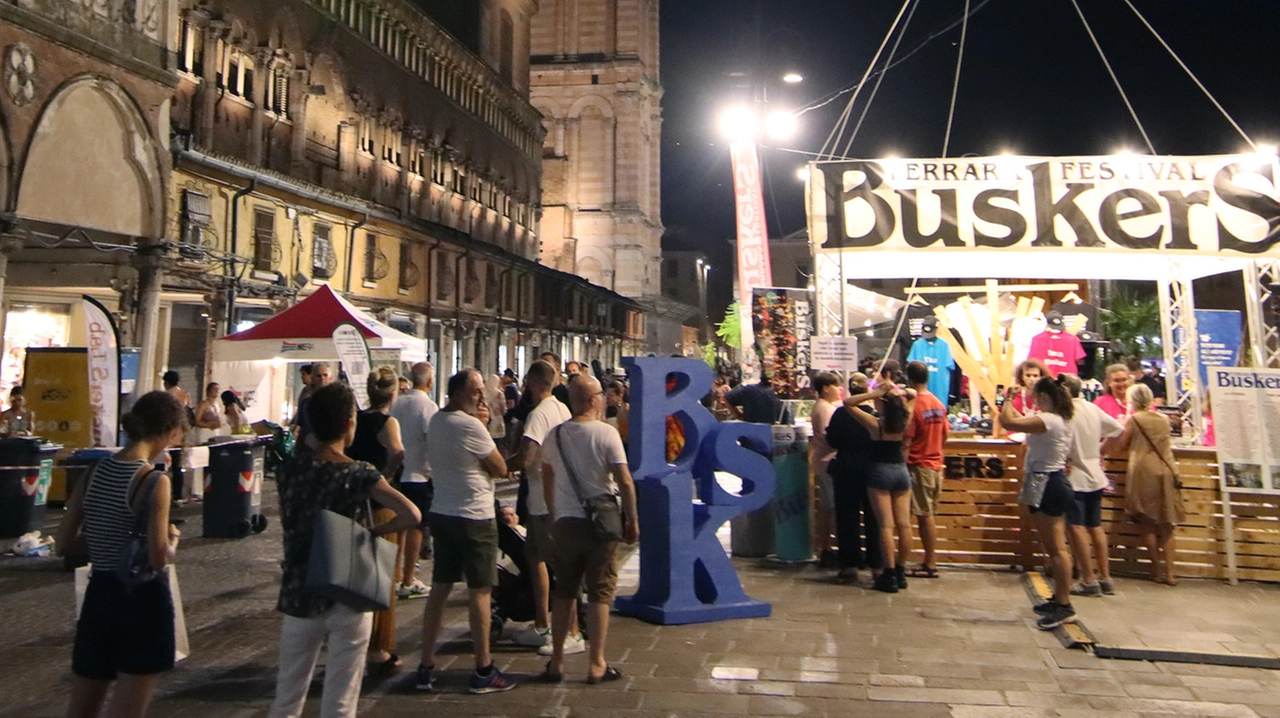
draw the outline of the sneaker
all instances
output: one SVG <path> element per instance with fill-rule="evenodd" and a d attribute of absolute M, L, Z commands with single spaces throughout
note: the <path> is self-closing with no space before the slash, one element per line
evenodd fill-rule
<path fill-rule="evenodd" d="M 1053 604 L 1050 611 L 1041 616 L 1036 625 L 1041 630 L 1050 630 L 1066 623 L 1071 623 L 1077 621 L 1075 609 L 1070 605 L 1063 605 Z"/>
<path fill-rule="evenodd" d="M 896 593 L 899 591 L 897 579 L 894 570 L 887 569 L 876 576 L 874 584 L 874 589 L 888 593 Z"/>
<path fill-rule="evenodd" d="M 1039 604 L 1038 604 L 1033 607 L 1033 611 L 1040 615 L 1047 614 L 1056 604 L 1052 599 Z"/>
<path fill-rule="evenodd" d="M 576 636 L 566 636 L 564 646 L 563 655 L 574 655 L 586 652 L 587 648 L 585 638 L 580 634 Z M 538 648 L 538 654 L 544 656 L 550 656 L 554 653 L 552 643 L 549 639 L 546 644 Z"/>
<path fill-rule="evenodd" d="M 819 560 L 819 566 L 826 569 L 835 568 L 838 564 L 838 558 L 836 552 L 830 549 L 827 549 L 821 552 Z"/>
<path fill-rule="evenodd" d="M 513 678 L 499 670 L 491 664 L 487 675 L 483 675 L 478 671 L 473 672 L 469 681 L 469 692 L 473 694 L 486 694 L 507 691 L 513 689 L 517 684 Z"/>
<path fill-rule="evenodd" d="M 434 675 L 434 668 L 420 663 L 416 671 L 415 680 L 415 685 L 417 691 L 430 692 L 434 691 L 435 676 Z"/>
<path fill-rule="evenodd" d="M 1091 597 L 1101 597 L 1103 592 L 1099 581 L 1091 584 L 1086 584 L 1077 582 L 1072 587 L 1070 593 L 1073 595 Z"/>
<path fill-rule="evenodd" d="M 1099 582 L 1099 586 L 1102 594 L 1106 596 L 1114 596 L 1115 592 L 1113 582 L 1109 579 L 1101 579 Z"/>
<path fill-rule="evenodd" d="M 907 583 L 905 566 L 901 565 L 895 566 L 895 577 L 897 586 L 899 590 L 903 590 L 907 588 Z"/>
<path fill-rule="evenodd" d="M 412 584 L 399 584 L 397 591 L 397 595 L 399 599 L 405 600 L 417 598 L 424 598 L 428 596 L 430 590 L 428 586 L 424 584 L 419 580 L 416 579 Z"/>
<path fill-rule="evenodd" d="M 551 637 L 551 628 L 540 629 L 532 625 L 513 636 L 513 640 L 516 644 L 527 647 L 538 648 L 549 644 Z"/>

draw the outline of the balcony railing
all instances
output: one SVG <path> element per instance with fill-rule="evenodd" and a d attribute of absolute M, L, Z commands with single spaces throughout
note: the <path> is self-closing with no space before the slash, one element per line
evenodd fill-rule
<path fill-rule="evenodd" d="M 165 32 L 172 13 L 171 0 L 0 0 L 0 4 L 14 6 L 32 13 L 60 27 L 84 36 L 92 42 L 162 69 L 166 68 Z"/>

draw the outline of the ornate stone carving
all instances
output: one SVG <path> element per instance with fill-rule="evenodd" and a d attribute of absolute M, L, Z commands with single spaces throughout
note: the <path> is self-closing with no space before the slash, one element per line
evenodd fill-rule
<path fill-rule="evenodd" d="M 35 90 L 37 61 L 30 47 L 23 43 L 17 43 L 5 49 L 4 60 L 4 81 L 7 94 L 14 103 L 19 106 L 24 106 L 33 100 L 35 96 Z"/>

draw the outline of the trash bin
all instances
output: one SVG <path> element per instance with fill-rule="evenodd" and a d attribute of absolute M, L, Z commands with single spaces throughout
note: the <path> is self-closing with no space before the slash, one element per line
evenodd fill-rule
<path fill-rule="evenodd" d="M 732 554 L 737 557 L 752 558 L 763 558 L 774 551 L 774 531 L 775 525 L 772 499 L 761 508 L 754 511 L 739 514 L 730 519 L 730 545 Z M 741 480 L 726 474 L 717 474 L 718 480 L 726 491 L 736 494 L 741 492 Z M 735 485 L 728 485 L 731 480 L 738 483 Z"/>
<path fill-rule="evenodd" d="M 255 437 L 215 437 L 208 442 L 209 464 L 205 474 L 203 508 L 203 538 L 240 538 L 263 531 L 266 526 L 266 519 L 261 512 L 261 501 L 264 473 L 264 445 Z"/>
<path fill-rule="evenodd" d="M 775 468 L 776 484 L 773 511 L 776 556 L 780 559 L 791 561 L 807 561 L 812 559 L 812 516 L 811 495 L 808 471 L 808 433 L 806 425 L 773 425 L 772 462 Z"/>
<path fill-rule="evenodd" d="M 18 537 L 24 534 L 44 527 L 48 494 L 52 476 L 54 455 L 63 448 L 58 445 L 45 443 L 37 438 L 11 438 L 0 440 L 0 537 Z"/>
<path fill-rule="evenodd" d="M 72 494 L 83 486 L 93 468 L 103 459 L 111 456 L 115 453 L 115 449 L 97 448 L 88 448 L 74 451 L 63 463 L 65 478 L 65 491 L 66 501 L 70 501 Z"/>

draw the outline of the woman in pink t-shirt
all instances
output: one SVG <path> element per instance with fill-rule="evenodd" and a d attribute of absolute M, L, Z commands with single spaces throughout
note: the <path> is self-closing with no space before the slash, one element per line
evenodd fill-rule
<path fill-rule="evenodd" d="M 1128 369 L 1124 364 L 1117 363 L 1107 366 L 1105 373 L 1107 386 L 1110 393 L 1098 397 L 1093 403 L 1113 418 L 1123 423 L 1131 413 L 1127 403 L 1126 393 L 1132 382 Z"/>

